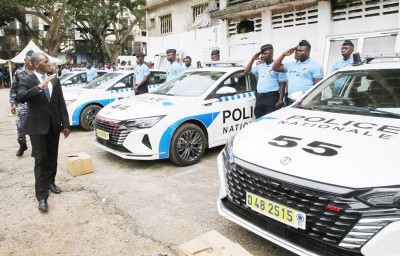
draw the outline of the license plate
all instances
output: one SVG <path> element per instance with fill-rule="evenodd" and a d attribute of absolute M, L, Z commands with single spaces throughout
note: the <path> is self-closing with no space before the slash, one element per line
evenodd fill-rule
<path fill-rule="evenodd" d="M 100 138 L 107 140 L 109 140 L 109 133 L 99 129 L 96 129 L 96 135 Z"/>
<path fill-rule="evenodd" d="M 306 214 L 302 212 L 296 210 L 285 206 L 267 199 L 258 196 L 250 192 L 246 192 L 246 205 L 250 207 L 251 209 L 264 215 L 271 218 L 281 222 L 295 228 L 299 228 L 305 230 L 306 226 Z"/>

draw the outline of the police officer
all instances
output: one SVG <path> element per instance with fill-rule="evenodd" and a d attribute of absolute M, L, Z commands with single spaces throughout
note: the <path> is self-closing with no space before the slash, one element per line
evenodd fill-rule
<path fill-rule="evenodd" d="M 186 71 L 192 70 L 197 68 L 195 67 L 192 65 L 191 66 L 192 60 L 190 56 L 186 56 L 184 60 L 184 65 L 183 69 L 184 73 Z"/>
<path fill-rule="evenodd" d="M 104 70 L 108 73 L 114 72 L 115 71 L 115 67 L 112 67 L 111 63 L 108 59 L 105 63 L 105 67 Z"/>
<path fill-rule="evenodd" d="M 220 59 L 220 51 L 218 49 L 214 49 L 213 51 L 212 49 L 211 56 L 211 61 L 219 61 Z M 216 64 L 211 64 L 210 67 L 215 67 L 218 65 Z"/>
<path fill-rule="evenodd" d="M 21 79 L 27 75 L 33 73 L 34 69 L 30 61 L 31 56 L 35 53 L 30 49 L 25 56 L 25 65 L 17 70 L 14 75 L 13 82 L 10 91 L 10 98 L 9 98 L 11 106 L 11 111 L 14 115 L 17 111 L 16 128 L 17 126 L 17 140 L 20 146 L 15 156 L 21 157 L 28 148 L 26 142 L 26 137 L 23 131 L 23 128 L 26 117 L 27 111 L 27 103 L 18 103 L 17 100 L 18 87 Z"/>
<path fill-rule="evenodd" d="M 276 72 L 272 70 L 273 58 L 273 47 L 270 43 L 265 45 L 261 46 L 260 51 L 253 55 L 253 56 L 246 67 L 244 73 L 248 75 L 253 74 L 258 77 L 257 83 L 256 98 L 256 105 L 254 110 L 254 114 L 257 119 L 262 116 L 272 112 L 277 109 L 281 108 L 283 99 L 286 77 L 283 73 Z M 254 62 L 259 59 L 263 62 L 253 67 L 252 67 Z"/>
<path fill-rule="evenodd" d="M 94 66 L 93 68 L 93 61 L 91 60 L 87 60 L 86 67 L 87 81 L 88 83 L 92 81 L 96 78 L 98 74 L 97 75 L 97 70 Z"/>
<path fill-rule="evenodd" d="M 148 75 L 149 77 L 150 71 L 147 65 L 145 64 L 144 59 L 145 55 L 142 53 L 140 53 L 136 55 L 137 60 L 137 64 L 135 68 L 135 84 L 134 88 L 135 94 L 136 95 L 147 93 L 148 93 L 148 88 L 147 79 Z"/>
<path fill-rule="evenodd" d="M 167 59 L 170 63 L 167 68 L 167 77 L 166 79 L 167 81 L 173 78 L 179 74 L 183 72 L 182 66 L 177 62 L 176 61 L 176 49 L 168 49 L 166 52 L 167 56 Z"/>
<path fill-rule="evenodd" d="M 342 45 L 341 49 L 341 53 L 343 58 L 335 63 L 332 68 L 332 72 L 333 72 L 346 66 L 354 64 L 353 63 L 353 61 L 352 54 L 354 50 L 354 44 L 349 40 L 345 40 Z"/>
<path fill-rule="evenodd" d="M 277 72 L 285 72 L 287 77 L 288 83 L 288 89 L 287 89 L 289 97 L 294 96 L 292 93 L 297 92 L 305 92 L 323 78 L 323 69 L 321 65 L 315 61 L 311 60 L 310 55 L 311 46 L 307 40 L 301 40 L 298 45 L 283 52 L 275 61 L 272 66 L 272 69 Z M 296 61 L 288 63 L 282 64 L 283 59 L 287 56 L 291 56 L 294 52 Z M 294 101 L 290 99 L 289 100 L 288 104 L 290 104 Z"/>

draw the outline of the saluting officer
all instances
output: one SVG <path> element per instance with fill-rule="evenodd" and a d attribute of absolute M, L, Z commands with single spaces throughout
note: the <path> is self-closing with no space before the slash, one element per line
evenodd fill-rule
<path fill-rule="evenodd" d="M 270 43 L 265 45 L 261 46 L 260 51 L 253 55 L 253 56 L 246 67 L 244 73 L 248 75 L 253 74 L 258 77 L 257 83 L 256 96 L 256 103 L 255 107 L 254 112 L 255 117 L 258 118 L 274 111 L 281 108 L 284 94 L 284 90 L 286 81 L 286 76 L 282 73 L 276 72 L 272 70 L 273 58 L 273 47 Z M 259 59 L 263 62 L 253 67 L 253 62 Z"/>
<path fill-rule="evenodd" d="M 176 60 L 176 49 L 169 49 L 166 51 L 167 57 L 167 59 L 170 63 L 167 68 L 167 76 L 166 80 L 169 80 L 173 78 L 179 74 L 183 72 L 182 66 Z"/>
<path fill-rule="evenodd" d="M 137 64 L 135 68 L 135 88 L 134 86 L 135 95 L 144 94 L 144 93 L 148 93 L 148 88 L 147 79 L 148 75 L 149 77 L 150 71 L 147 65 L 145 64 L 144 59 L 145 55 L 142 53 L 140 53 L 136 55 L 137 60 Z"/>
<path fill-rule="evenodd" d="M 23 155 L 25 150 L 27 150 L 26 137 L 23 131 L 24 123 L 26 118 L 27 110 L 27 103 L 17 103 L 17 96 L 20 80 L 29 74 L 32 74 L 34 70 L 30 60 L 31 56 L 35 53 L 30 49 L 25 56 L 25 65 L 21 68 L 20 68 L 15 72 L 13 82 L 10 91 L 10 96 L 9 98 L 11 106 L 11 111 L 14 115 L 17 111 L 16 128 L 17 126 L 17 140 L 20 146 L 15 155 L 19 157 Z"/>
<path fill-rule="evenodd" d="M 311 46 L 307 40 L 301 40 L 298 45 L 283 52 L 275 61 L 272 66 L 272 70 L 279 72 L 285 72 L 288 80 L 288 92 L 289 98 L 292 93 L 297 92 L 305 92 L 318 82 L 323 78 L 323 69 L 321 65 L 315 61 L 311 60 L 310 55 Z M 296 61 L 288 63 L 282 64 L 283 59 L 287 56 L 291 56 L 294 52 Z M 290 100 L 288 103 L 292 103 Z"/>

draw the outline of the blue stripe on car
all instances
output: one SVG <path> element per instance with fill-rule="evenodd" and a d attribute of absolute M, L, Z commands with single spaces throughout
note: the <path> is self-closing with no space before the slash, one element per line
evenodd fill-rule
<path fill-rule="evenodd" d="M 193 116 L 186 117 L 181 119 L 177 121 L 171 125 L 166 129 L 161 137 L 159 145 L 159 157 L 160 159 L 169 158 L 169 149 L 172 136 L 175 131 L 180 125 L 186 121 L 191 120 L 195 120 L 199 121 L 204 124 L 204 126 L 208 128 L 211 124 L 216 118 L 220 112 L 215 112 L 213 113 L 209 113 Z"/>
<path fill-rule="evenodd" d="M 80 115 L 83 108 L 91 104 L 97 104 L 103 106 L 103 107 L 107 105 L 116 100 L 117 99 L 101 99 L 103 100 L 99 100 L 86 102 L 75 108 L 75 109 L 72 115 L 72 121 L 71 126 L 80 125 Z"/>
<path fill-rule="evenodd" d="M 238 94 L 228 97 L 229 96 L 219 97 L 218 100 L 219 102 L 226 101 L 232 101 L 240 99 L 243 97 L 244 98 L 251 97 L 255 95 L 254 92 L 246 92 L 244 93 Z"/>

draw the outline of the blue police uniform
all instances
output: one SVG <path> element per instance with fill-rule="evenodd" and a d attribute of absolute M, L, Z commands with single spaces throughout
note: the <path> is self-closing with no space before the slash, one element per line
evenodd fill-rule
<path fill-rule="evenodd" d="M 169 64 L 167 68 L 167 75 L 166 80 L 169 80 L 173 78 L 179 74 L 183 72 L 182 66 L 177 62 L 175 60 L 174 62 Z"/>
<path fill-rule="evenodd" d="M 342 68 L 353 64 L 353 59 L 351 56 L 348 60 L 344 60 L 342 59 L 338 61 L 334 64 L 332 68 L 332 72 L 333 72 Z"/>
<path fill-rule="evenodd" d="M 89 70 L 86 66 L 87 80 L 87 82 L 91 82 L 92 81 L 96 78 L 98 74 L 97 73 L 97 69 L 93 67 L 92 66 Z"/>
<path fill-rule="evenodd" d="M 196 69 L 197 68 L 191 65 L 189 66 L 184 65 L 183 70 L 183 72 Z"/>
<path fill-rule="evenodd" d="M 258 118 L 262 116 L 272 112 L 276 110 L 275 105 L 279 100 L 279 92 L 280 82 L 286 82 L 287 79 L 284 73 L 276 72 L 272 70 L 273 61 L 269 64 L 264 63 L 254 66 L 251 71 L 257 78 L 256 105 L 254 111 L 255 117 Z"/>
<path fill-rule="evenodd" d="M 111 67 L 112 68 L 104 68 L 104 69 L 107 73 L 111 73 L 115 71 L 115 68 Z"/>
<path fill-rule="evenodd" d="M 143 63 L 144 64 L 138 65 L 140 64 L 136 65 L 135 72 L 135 85 L 136 85 L 140 84 L 143 80 L 145 76 L 148 77 L 150 73 L 150 71 L 147 65 Z M 138 87 L 138 92 L 135 93 L 136 95 L 141 94 L 147 93 L 148 92 L 148 88 L 147 81 L 146 83 Z"/>
<path fill-rule="evenodd" d="M 314 85 L 313 79 L 323 78 L 323 69 L 321 65 L 314 61 L 309 58 L 303 62 L 299 61 L 288 63 L 283 64 L 285 73 L 286 73 L 288 82 L 288 93 L 289 95 L 294 92 L 299 92 L 297 91 L 305 92 Z"/>

